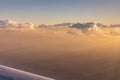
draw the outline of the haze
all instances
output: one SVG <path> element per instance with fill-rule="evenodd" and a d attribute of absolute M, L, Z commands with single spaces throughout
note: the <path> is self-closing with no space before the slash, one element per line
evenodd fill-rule
<path fill-rule="evenodd" d="M 120 50 L 119 49 L 119 37 L 117 36 L 106 37 L 102 36 L 94 35 L 88 35 L 80 33 L 80 31 L 69 28 L 42 28 L 35 31 L 27 31 L 21 32 L 17 31 L 1 31 L 0 34 L 1 39 L 0 40 L 0 61 L 1 65 L 4 65 L 31 72 L 41 75 L 47 76 L 53 78 L 57 80 L 114 80 L 112 79 L 119 80 L 120 78 L 118 74 L 119 74 L 119 54 Z M 79 34 L 74 34 L 69 32 L 72 31 L 79 32 Z"/>

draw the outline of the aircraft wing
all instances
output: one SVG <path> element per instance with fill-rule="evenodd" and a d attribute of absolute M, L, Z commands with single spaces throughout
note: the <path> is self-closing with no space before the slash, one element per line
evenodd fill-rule
<path fill-rule="evenodd" d="M 0 65 L 0 80 L 56 80 L 54 79 L 49 78 L 42 76 L 38 75 L 27 72 L 16 69 L 4 66 Z"/>

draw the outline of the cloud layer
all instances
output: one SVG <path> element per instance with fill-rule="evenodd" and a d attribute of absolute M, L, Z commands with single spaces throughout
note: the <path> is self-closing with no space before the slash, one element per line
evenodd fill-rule
<path fill-rule="evenodd" d="M 107 25 L 95 22 L 78 23 L 64 23 L 51 25 L 47 25 L 43 24 L 36 26 L 34 24 L 30 23 L 19 23 L 15 21 L 9 20 L 0 20 L 0 31 L 41 31 L 42 28 L 42 32 L 44 28 L 44 32 L 49 30 L 50 31 L 51 29 L 51 32 L 55 34 L 55 33 L 59 33 L 61 30 L 61 32 L 65 32 L 69 34 L 75 34 L 73 35 L 78 34 L 83 34 L 92 35 L 90 34 L 94 35 L 92 34 L 96 35 L 97 34 L 106 36 L 107 35 L 120 35 L 120 24 Z"/>

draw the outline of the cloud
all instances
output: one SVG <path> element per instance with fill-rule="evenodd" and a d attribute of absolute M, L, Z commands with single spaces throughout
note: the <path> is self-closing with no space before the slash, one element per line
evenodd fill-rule
<path fill-rule="evenodd" d="M 58 24 L 52 25 L 55 27 L 68 27 L 72 25 L 74 23 L 60 23 L 62 24 Z"/>
<path fill-rule="evenodd" d="M 6 28 L 13 27 L 17 27 L 17 22 L 10 20 L 0 20 L 0 28 Z"/>
<path fill-rule="evenodd" d="M 46 28 L 53 27 L 51 25 L 42 24 L 40 25 L 39 25 L 35 28 Z"/>
<path fill-rule="evenodd" d="M 113 24 L 115 25 L 111 25 L 111 27 L 120 27 L 120 24 Z"/>
<path fill-rule="evenodd" d="M 61 23 L 59 24 L 50 25 L 42 24 L 37 26 L 36 28 L 56 28 L 59 27 L 57 28 L 69 27 L 73 25 L 73 23 Z"/>
<path fill-rule="evenodd" d="M 112 36 L 120 36 L 120 24 L 108 25 L 103 24 L 94 22 L 88 22 L 84 23 L 76 23 L 69 27 L 72 28 L 76 29 L 81 30 L 81 33 L 88 35 L 94 35 L 107 36 L 105 37 Z"/>
<path fill-rule="evenodd" d="M 80 29 L 83 33 L 92 32 L 93 32 L 97 33 L 95 32 L 100 33 L 101 32 L 100 28 L 105 27 L 105 25 L 99 23 L 93 22 L 89 22 L 85 23 L 78 23 L 74 24 L 71 26 L 69 27 L 74 28 Z"/>
<path fill-rule="evenodd" d="M 30 29 L 34 29 L 34 24 L 30 23 L 19 23 L 15 21 L 9 20 L 0 20 L 0 29 L 9 30 L 23 30 Z"/>
<path fill-rule="evenodd" d="M 46 32 L 48 31 L 55 34 L 63 33 L 65 32 L 72 35 L 79 35 L 84 34 L 89 35 L 93 34 L 91 35 L 95 35 L 97 34 L 106 36 L 109 35 L 118 35 L 116 36 L 120 35 L 120 24 L 116 24 L 108 25 L 103 24 L 94 22 L 78 23 L 64 23 L 52 25 L 40 24 L 42 25 L 35 26 L 34 24 L 27 22 L 29 23 L 19 23 L 15 21 L 11 20 L 0 20 L 0 31 L 36 31 L 40 32 L 41 31 Z"/>
<path fill-rule="evenodd" d="M 30 23 L 20 23 L 22 24 L 18 24 L 17 28 L 26 28 L 33 29 L 34 28 L 34 24 Z"/>

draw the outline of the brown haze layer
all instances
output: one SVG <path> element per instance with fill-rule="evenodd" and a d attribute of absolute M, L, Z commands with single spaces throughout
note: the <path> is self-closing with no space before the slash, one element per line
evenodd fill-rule
<path fill-rule="evenodd" d="M 54 78 L 57 80 L 120 80 L 120 44 L 119 37 L 113 37 L 115 36 L 107 37 L 95 36 L 91 36 L 79 34 L 79 31 L 76 33 L 69 31 L 59 29 L 55 30 L 51 29 L 41 29 L 38 31 L 32 31 L 18 32 L 12 31 L 14 32 L 6 31 L 1 31 L 0 34 L 0 64 L 3 65 L 27 71 Z"/>

